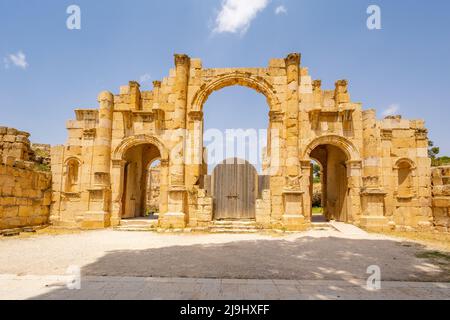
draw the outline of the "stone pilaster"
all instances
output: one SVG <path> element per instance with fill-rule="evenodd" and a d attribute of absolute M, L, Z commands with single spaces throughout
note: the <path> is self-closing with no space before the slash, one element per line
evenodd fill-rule
<path fill-rule="evenodd" d="M 93 160 L 90 181 L 90 186 L 88 190 L 89 194 L 89 201 L 88 210 L 85 215 L 82 223 L 82 227 L 87 229 L 108 227 L 110 225 L 111 183 L 111 154 L 112 132 L 112 125 L 114 102 L 114 97 L 112 93 L 108 92 L 102 92 L 98 98 L 99 105 L 98 122 L 93 148 Z"/>
<path fill-rule="evenodd" d="M 299 105 L 300 99 L 299 92 L 300 70 L 300 61 L 301 57 L 299 53 L 294 53 L 287 56 L 285 60 L 286 64 L 287 74 L 286 106 L 286 115 L 285 119 L 286 133 L 286 147 L 287 151 L 286 168 L 286 174 L 293 179 L 299 176 Z"/>

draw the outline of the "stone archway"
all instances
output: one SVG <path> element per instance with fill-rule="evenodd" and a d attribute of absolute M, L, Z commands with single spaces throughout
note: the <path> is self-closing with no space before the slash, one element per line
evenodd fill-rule
<path fill-rule="evenodd" d="M 322 167 L 323 174 L 322 181 L 322 199 L 324 214 L 327 220 L 335 220 L 343 222 L 353 222 L 354 216 L 352 205 L 355 201 L 355 196 L 359 197 L 360 173 L 360 163 L 359 153 L 353 143 L 343 137 L 334 135 L 329 135 L 317 138 L 310 142 L 303 155 L 303 162 L 309 164 L 311 160 L 315 160 L 319 162 Z M 304 211 L 311 213 L 312 207 L 307 207 Z M 312 188 L 311 184 L 307 190 L 311 193 Z M 307 196 L 311 199 L 312 193 Z M 311 183 L 312 179 L 306 179 Z M 311 201 L 305 201 L 309 205 Z M 355 165 L 359 163 L 359 168 Z"/>
<path fill-rule="evenodd" d="M 253 89 L 267 97 L 268 104 L 271 112 L 274 111 L 280 110 L 280 102 L 272 85 L 264 78 L 250 73 L 237 71 L 219 75 L 209 82 L 200 87 L 200 88 L 194 96 L 191 105 L 192 106 L 191 111 L 196 112 L 203 112 L 203 106 L 210 95 L 214 92 L 227 87 L 239 85 Z"/>
<path fill-rule="evenodd" d="M 118 225 L 123 217 L 136 217 L 142 214 L 143 203 L 145 196 L 146 177 L 144 171 L 149 164 L 156 159 L 160 160 L 160 217 L 167 212 L 168 203 L 169 161 L 169 154 L 167 149 L 160 139 L 153 136 L 143 135 L 127 137 L 117 146 L 113 153 L 112 166 L 112 199 L 111 224 L 114 226 Z M 138 181 L 134 181 L 129 178 L 134 176 L 133 172 L 134 168 L 137 176 L 143 178 Z M 130 189 L 139 192 L 135 195 L 130 195 Z M 137 201 L 137 197 L 142 200 Z"/>
<path fill-rule="evenodd" d="M 246 72 L 231 69 L 228 73 L 219 73 L 212 77 L 207 78 L 207 82 L 202 85 L 193 96 L 190 102 L 188 118 L 189 120 L 188 129 L 194 134 L 191 134 L 191 145 L 196 146 L 197 154 L 203 154 L 204 106 L 211 94 L 227 87 L 239 86 L 251 89 L 265 97 L 269 108 L 268 117 L 267 145 L 264 162 L 263 170 L 268 176 L 267 181 L 274 179 L 282 174 L 281 170 L 284 162 L 281 150 L 283 144 L 280 140 L 284 139 L 284 112 L 281 111 L 282 105 L 280 98 L 274 87 L 271 83 L 272 79 L 270 76 L 265 77 L 260 75 L 260 72 Z M 192 166 L 188 170 L 193 176 L 187 178 L 187 185 L 193 184 L 208 175 L 207 168 L 203 163 Z M 270 189 L 271 183 L 267 183 L 267 188 Z M 201 163 L 200 160 L 195 163 Z M 193 132 L 201 132 L 196 134 Z"/>

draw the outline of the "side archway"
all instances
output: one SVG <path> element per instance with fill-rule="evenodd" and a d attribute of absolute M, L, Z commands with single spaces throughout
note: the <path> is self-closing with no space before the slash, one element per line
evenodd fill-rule
<path fill-rule="evenodd" d="M 160 160 L 160 214 L 164 214 L 167 210 L 168 196 L 169 152 L 165 145 L 158 137 L 147 135 L 136 135 L 125 139 L 114 149 L 112 157 L 112 199 L 111 222 L 112 226 L 119 225 L 122 218 L 138 217 L 146 214 L 142 210 L 145 206 L 147 179 L 147 170 L 150 164 L 156 160 Z"/>
<path fill-rule="evenodd" d="M 322 207 L 323 216 L 327 220 L 334 220 L 344 222 L 352 222 L 354 218 L 353 206 L 359 193 L 358 189 L 360 185 L 360 168 L 356 165 L 361 163 L 360 158 L 360 154 L 354 144 L 346 138 L 336 135 L 328 135 L 312 139 L 303 152 L 302 162 L 310 164 L 312 160 L 318 160 L 322 167 L 321 181 Z M 312 201 L 313 179 L 310 178 L 305 180 L 310 183 L 309 188 L 304 188 L 310 193 L 305 199 L 305 203 L 308 203 L 308 207 L 305 207 L 305 212 L 309 212 L 312 218 Z M 309 175 L 308 170 L 304 170 L 304 175 Z"/>
<path fill-rule="evenodd" d="M 120 161 L 124 160 L 124 156 L 127 151 L 133 147 L 145 144 L 153 145 L 158 148 L 161 157 L 161 161 L 169 161 L 169 154 L 168 150 L 162 141 L 158 138 L 154 136 L 144 135 L 136 135 L 138 136 L 133 136 L 126 138 L 118 145 L 113 153 L 113 161 Z"/>
<path fill-rule="evenodd" d="M 321 145 L 332 145 L 341 149 L 346 155 L 349 161 L 361 161 L 360 154 L 357 149 L 352 142 L 345 138 L 337 135 L 327 135 L 325 136 L 319 137 L 311 141 L 307 146 L 304 151 L 302 159 L 309 160 L 312 151 Z"/>

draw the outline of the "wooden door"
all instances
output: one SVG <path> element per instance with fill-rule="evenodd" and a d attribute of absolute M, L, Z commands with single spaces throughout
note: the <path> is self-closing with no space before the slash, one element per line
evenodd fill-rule
<path fill-rule="evenodd" d="M 256 169 L 249 163 L 243 160 L 237 159 L 232 159 L 225 161 L 214 169 L 213 178 L 214 216 L 216 220 L 235 219 L 255 219 L 255 215 L 256 211 L 255 207 L 257 194 L 257 186 L 258 182 Z"/>

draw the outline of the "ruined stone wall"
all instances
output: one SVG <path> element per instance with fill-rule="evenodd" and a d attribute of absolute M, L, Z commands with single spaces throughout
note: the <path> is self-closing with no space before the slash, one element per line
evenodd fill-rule
<path fill-rule="evenodd" d="M 30 148 L 29 134 L 12 128 L 6 128 L 2 127 L 0 130 L 0 151 L 2 156 L 0 159 L 0 230 L 20 228 L 47 224 L 49 220 L 49 216 L 52 192 L 51 191 L 51 174 L 48 172 L 37 171 L 36 162 L 30 160 L 35 159 L 35 152 Z"/>
<path fill-rule="evenodd" d="M 433 211 L 434 225 L 437 230 L 445 232 L 450 232 L 450 166 L 441 167 L 433 168 L 432 174 L 433 194 Z"/>
<path fill-rule="evenodd" d="M 2 162 L 6 162 L 7 157 L 12 157 L 17 160 L 29 161 L 33 159 L 34 153 L 31 149 L 29 140 L 30 134 L 26 132 L 20 131 L 14 128 L 0 127 L 0 157 Z"/>

